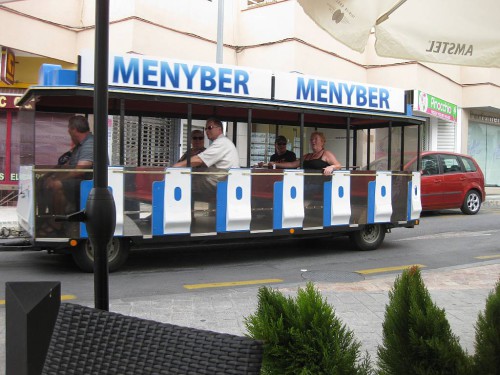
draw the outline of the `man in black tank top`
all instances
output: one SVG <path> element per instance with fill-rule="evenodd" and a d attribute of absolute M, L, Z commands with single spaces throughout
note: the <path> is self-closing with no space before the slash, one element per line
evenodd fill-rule
<path fill-rule="evenodd" d="M 273 169 L 277 163 L 293 163 L 297 161 L 297 158 L 295 153 L 287 149 L 287 140 L 285 136 L 280 135 L 276 137 L 275 144 L 275 153 L 271 156 L 268 164 L 268 168 Z M 257 165 L 260 167 L 264 166 L 264 162 L 261 162 Z"/>
<path fill-rule="evenodd" d="M 295 153 L 287 149 L 287 138 L 281 135 L 277 137 L 275 143 L 275 148 L 276 152 L 271 156 L 270 161 L 278 163 L 285 162 L 294 162 L 297 158 Z"/>

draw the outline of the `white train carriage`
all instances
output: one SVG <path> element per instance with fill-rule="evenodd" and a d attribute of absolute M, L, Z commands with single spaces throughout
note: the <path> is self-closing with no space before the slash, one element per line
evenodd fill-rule
<path fill-rule="evenodd" d="M 420 175 L 418 171 L 403 171 L 408 158 L 419 158 L 421 120 L 412 116 L 403 90 L 321 78 L 293 73 L 283 73 L 224 65 L 203 64 L 132 55 L 111 55 L 110 59 L 109 106 L 109 155 L 108 182 L 116 205 L 116 227 L 113 240 L 109 247 L 109 265 L 111 272 L 123 265 L 131 248 L 166 248 L 183 243 L 300 237 L 349 235 L 356 247 L 362 250 L 376 249 L 382 242 L 386 232 L 395 227 L 412 227 L 418 223 L 420 212 Z M 40 205 L 45 193 L 36 182 L 47 173 L 58 174 L 69 170 L 47 166 L 49 157 L 57 158 L 60 140 L 45 134 L 48 122 L 66 135 L 67 118 L 75 114 L 87 115 L 92 123 L 93 59 L 83 55 L 78 71 L 68 71 L 56 66 L 43 66 L 40 73 L 40 84 L 30 88 L 21 100 L 23 121 L 21 130 L 22 160 L 20 173 L 18 209 L 19 223 L 29 233 L 36 248 L 56 252 L 69 252 L 82 270 L 91 272 L 93 268 L 93 254 L 84 224 L 64 220 L 61 230 L 49 236 L 40 229 L 47 223 L 64 217 L 84 208 L 92 183 L 90 179 L 81 181 L 75 198 L 62 214 Z M 191 130 L 203 125 L 208 117 L 216 117 L 225 123 L 225 132 L 238 148 L 241 167 L 224 171 L 199 168 L 175 168 L 171 167 L 188 143 Z M 328 141 L 326 146 L 345 167 L 327 176 L 316 170 L 296 169 L 268 169 L 256 166 L 257 161 L 268 162 L 276 136 L 285 134 L 298 157 L 308 152 L 308 139 L 312 131 L 323 131 Z M 216 192 L 194 198 L 192 192 L 193 178 L 218 177 Z M 376 166 L 386 165 L 386 170 L 370 170 L 376 159 Z"/>

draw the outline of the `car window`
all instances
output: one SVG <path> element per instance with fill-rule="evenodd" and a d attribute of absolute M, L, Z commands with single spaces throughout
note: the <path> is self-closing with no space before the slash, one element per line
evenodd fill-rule
<path fill-rule="evenodd" d="M 462 172 L 462 168 L 459 160 L 457 156 L 453 155 L 449 155 L 443 154 L 441 156 L 441 164 L 443 171 L 443 173 L 453 173 Z"/>
<path fill-rule="evenodd" d="M 465 157 L 461 157 L 462 162 L 465 168 L 465 171 L 468 172 L 474 172 L 477 170 L 472 159 Z"/>
<path fill-rule="evenodd" d="M 422 157 L 422 175 L 434 175 L 439 173 L 438 162 L 438 160 L 437 155 L 431 155 L 426 155 Z"/>

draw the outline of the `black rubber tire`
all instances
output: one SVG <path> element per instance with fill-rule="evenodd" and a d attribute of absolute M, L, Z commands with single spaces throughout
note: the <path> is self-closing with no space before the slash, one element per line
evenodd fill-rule
<path fill-rule="evenodd" d="M 464 201 L 462 205 L 461 210 L 464 214 L 470 215 L 474 215 L 478 213 L 480 209 L 482 201 L 481 197 L 478 191 L 476 190 L 470 190 L 466 195 L 464 199 Z"/>
<path fill-rule="evenodd" d="M 127 261 L 129 253 L 129 244 L 127 239 L 123 238 L 113 238 L 111 244 L 108 248 L 108 266 L 109 272 L 117 271 Z M 75 248 L 72 254 L 73 260 L 80 269 L 85 272 L 92 273 L 94 270 L 94 260 L 92 247 L 89 239 L 81 242 L 79 246 Z"/>
<path fill-rule="evenodd" d="M 384 240 L 385 236 L 385 226 L 381 224 L 366 224 L 361 230 L 350 233 L 350 239 L 358 250 L 365 251 L 369 251 L 377 249 L 381 245 Z"/>

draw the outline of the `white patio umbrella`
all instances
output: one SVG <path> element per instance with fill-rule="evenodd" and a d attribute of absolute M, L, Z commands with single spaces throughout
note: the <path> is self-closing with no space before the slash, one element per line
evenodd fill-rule
<path fill-rule="evenodd" d="M 298 0 L 307 15 L 336 39 L 356 51 L 363 52 L 371 32 L 374 28 L 376 38 L 375 47 L 377 54 L 381 56 L 429 62 L 471 66 L 500 67 L 500 0 L 350 0 Z"/>

